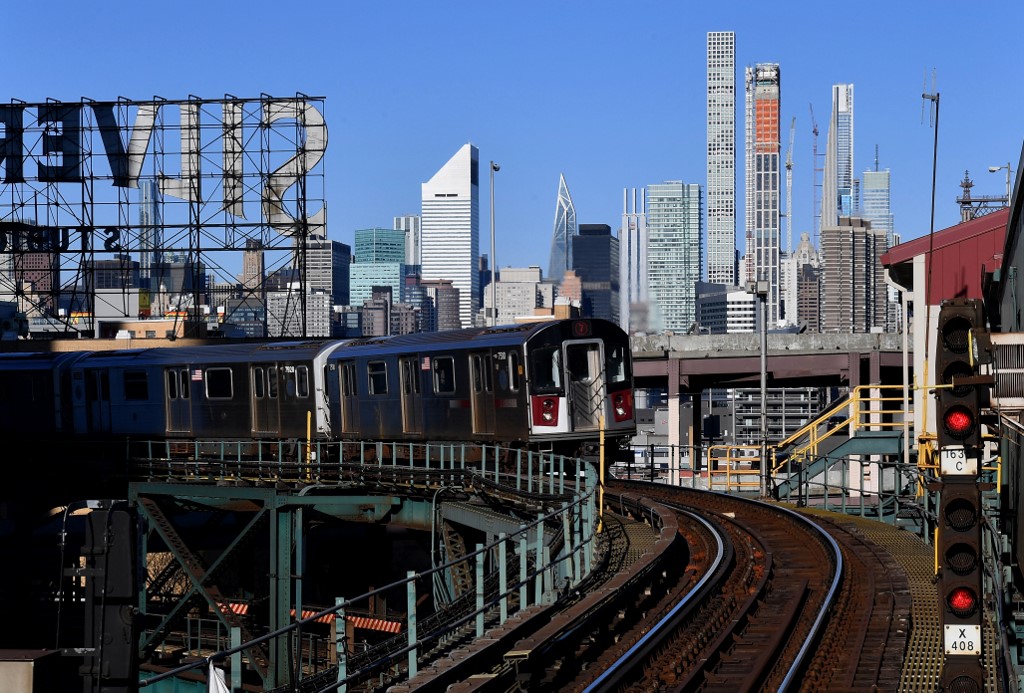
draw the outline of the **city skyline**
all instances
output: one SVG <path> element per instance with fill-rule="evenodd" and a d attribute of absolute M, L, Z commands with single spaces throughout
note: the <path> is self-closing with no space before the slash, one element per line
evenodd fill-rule
<path fill-rule="evenodd" d="M 390 226 L 393 218 L 419 209 L 418 187 L 454 149 L 470 141 L 503 167 L 496 177 L 496 225 L 500 266 L 547 265 L 540 249 L 550 247 L 552 185 L 562 171 L 571 182 L 579 222 L 619 225 L 621 189 L 677 178 L 705 185 L 707 32 L 735 32 L 737 71 L 759 62 L 777 62 L 786 73 L 783 130 L 795 116 L 793 237 L 812 230 L 811 104 L 819 127 L 818 152 L 824 151 L 833 84 L 857 84 L 856 162 L 871 161 L 875 145 L 891 175 L 892 210 L 898 234 L 906 241 L 928 232 L 933 132 L 920 94 L 937 89 L 942 95 L 936 199 L 936 229 L 957 223 L 957 184 L 968 168 L 980 194 L 1002 194 L 1005 173 L 988 174 L 987 167 L 1010 162 L 1016 172 L 1024 130 L 1012 118 L 1023 97 L 1006 86 L 1006 65 L 1012 64 L 1012 29 L 1024 16 L 1024 9 L 1009 2 L 990 5 L 984 51 L 950 50 L 963 43 L 961 6 L 943 1 L 924 8 L 869 2 L 855 15 L 809 3 L 789 3 L 777 9 L 771 33 L 735 7 L 707 8 L 659 7 L 658 25 L 642 23 L 643 5 L 632 10 L 642 31 L 625 54 L 607 55 L 589 48 L 601 42 L 613 45 L 622 32 L 622 8 L 609 2 L 565 3 L 556 11 L 531 1 L 507 8 L 457 3 L 440 16 L 414 4 L 397 13 L 373 6 L 338 7 L 310 2 L 292 14 L 302 18 L 302 51 L 282 51 L 273 65 L 250 70 L 235 40 L 265 34 L 267 19 L 288 13 L 267 3 L 242 13 L 231 7 L 184 4 L 173 13 L 150 6 L 102 17 L 75 3 L 57 2 L 63 22 L 48 24 L 48 43 L 73 46 L 83 36 L 112 37 L 151 27 L 143 60 L 124 61 L 119 51 L 81 51 L 70 64 L 58 51 L 40 51 L 31 31 L 12 32 L 10 51 L 33 56 L 8 77 L 6 98 L 29 100 L 164 96 L 168 97 L 305 93 L 323 95 L 330 138 L 325 157 L 329 238 L 352 245 L 355 229 Z M 7 13 L 11 25 L 29 27 L 43 24 L 43 10 L 16 4 Z M 833 26 L 883 49 L 835 51 Z M 284 31 L 253 45 L 252 56 L 291 40 Z M 400 50 L 380 51 L 382 36 L 402 35 Z M 226 70 L 182 70 L 182 60 L 195 66 L 226 65 Z M 181 45 L 202 46 L 200 53 L 182 56 Z M 488 219 L 488 199 L 483 195 L 480 212 Z M 194 21 L 190 9 L 201 8 L 202 21 Z M 480 252 L 490 255 L 489 242 L 482 238 Z M 622 94 L 636 95 L 630 105 Z"/>

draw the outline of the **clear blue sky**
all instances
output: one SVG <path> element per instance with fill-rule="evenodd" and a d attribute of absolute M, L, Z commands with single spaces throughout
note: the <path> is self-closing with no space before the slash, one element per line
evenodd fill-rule
<path fill-rule="evenodd" d="M 1001 194 L 1006 172 L 988 173 L 989 165 L 1017 164 L 1024 139 L 1024 94 L 1016 78 L 1024 2 L 880 2 L 716 3 L 707 11 L 697 2 L 516 1 L 512 2 L 196 2 L 73 3 L 60 0 L 47 3 L 6 3 L 3 100 L 169 98 L 311 94 L 325 97 L 329 143 L 325 163 L 329 236 L 351 244 L 355 228 L 390 226 L 394 215 L 420 212 L 420 186 L 466 141 L 479 146 L 481 159 L 481 252 L 488 252 L 489 220 L 486 161 L 499 161 L 496 209 L 499 265 L 547 264 L 559 174 L 564 173 L 581 223 L 620 224 L 622 190 L 674 178 L 705 185 L 705 76 L 707 31 L 733 30 L 737 35 L 738 130 L 742 138 L 742 66 L 759 62 L 780 62 L 782 74 L 783 153 L 792 116 L 797 118 L 794 154 L 794 233 L 811 230 L 812 142 L 809 103 L 819 124 L 819 151 L 824 151 L 832 83 L 855 83 L 855 169 L 871 168 L 877 143 L 882 168 L 890 167 L 896 231 L 906 240 L 928 233 L 933 132 L 922 118 L 922 81 L 935 70 L 941 99 L 936 229 L 957 223 L 958 182 L 969 168 L 977 194 Z M 742 141 L 736 168 L 742 216 Z"/>

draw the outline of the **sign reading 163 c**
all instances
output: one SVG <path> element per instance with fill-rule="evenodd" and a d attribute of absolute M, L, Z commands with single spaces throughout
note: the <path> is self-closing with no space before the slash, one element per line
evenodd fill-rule
<path fill-rule="evenodd" d="M 967 450 L 964 445 L 949 445 L 940 449 L 940 471 L 942 476 L 967 475 L 978 475 L 978 460 L 975 452 Z"/>

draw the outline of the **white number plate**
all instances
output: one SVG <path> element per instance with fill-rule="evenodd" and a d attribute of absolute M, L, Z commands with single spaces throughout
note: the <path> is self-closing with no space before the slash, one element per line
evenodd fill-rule
<path fill-rule="evenodd" d="M 981 625 L 946 625 L 944 637 L 945 654 L 964 655 L 981 655 Z"/>
<path fill-rule="evenodd" d="M 978 470 L 977 457 L 973 454 L 968 453 L 963 446 L 946 446 L 941 449 L 940 454 L 940 471 L 942 476 L 953 475 L 978 475 Z"/>

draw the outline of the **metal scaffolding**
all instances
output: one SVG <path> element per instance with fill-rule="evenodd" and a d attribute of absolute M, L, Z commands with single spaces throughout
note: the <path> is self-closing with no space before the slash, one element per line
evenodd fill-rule
<path fill-rule="evenodd" d="M 323 158 L 327 142 L 323 98 L 298 94 L 288 97 L 199 99 L 134 101 L 130 100 L 27 103 L 16 100 L 0 106 L 0 300 L 18 302 L 20 311 L 54 331 L 98 337 L 98 319 L 165 317 L 200 322 L 213 284 L 225 285 L 233 297 L 264 299 L 268 288 L 299 286 L 295 298 L 305 331 L 305 240 L 313 235 L 326 236 Z M 266 270 L 257 282 L 240 282 L 238 252 L 261 252 Z"/>

